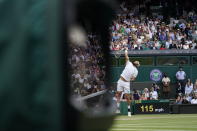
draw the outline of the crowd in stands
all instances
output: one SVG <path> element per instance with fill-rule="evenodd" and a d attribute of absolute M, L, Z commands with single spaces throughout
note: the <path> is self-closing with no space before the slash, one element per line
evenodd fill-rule
<path fill-rule="evenodd" d="M 71 74 L 71 86 L 74 93 L 75 94 L 81 95 L 83 96 L 100 91 L 105 89 L 104 79 L 105 77 L 105 70 L 103 55 L 101 49 L 101 47 L 99 45 L 99 39 L 94 35 L 89 35 L 86 44 L 87 44 L 86 47 L 80 46 L 75 44 L 71 44 L 70 51 L 71 52 L 69 60 L 69 64 L 71 65 L 71 69 L 69 73 Z"/>
<path fill-rule="evenodd" d="M 197 100 L 196 101 L 192 99 L 197 99 L 197 80 L 196 80 L 194 84 L 192 83 L 191 79 L 187 78 L 187 76 L 185 72 L 182 68 L 183 67 L 180 67 L 176 74 L 177 82 L 178 82 L 176 91 L 177 93 L 177 98 L 175 103 L 178 104 L 185 104 L 189 103 L 193 104 L 197 104 Z"/>
<path fill-rule="evenodd" d="M 153 17 L 148 17 L 144 15 L 142 15 L 136 14 L 136 10 L 128 10 L 125 4 L 121 4 L 121 7 L 122 11 L 118 14 L 116 19 L 113 22 L 111 27 L 112 35 L 111 43 L 110 48 L 112 51 L 125 49 L 123 48 L 127 47 L 130 50 L 155 50 L 178 49 L 197 49 L 197 15 L 195 11 L 187 12 L 185 11 L 183 15 L 177 18 L 169 18 L 169 20 L 164 20 L 162 15 L 160 14 L 157 15 Z"/>
<path fill-rule="evenodd" d="M 182 91 L 180 82 L 179 85 L 177 89 L 177 98 L 175 104 L 189 104 L 189 103 L 193 104 L 197 104 L 197 79 L 194 84 L 192 83 L 190 79 L 188 79 L 185 85 L 184 91 Z"/>

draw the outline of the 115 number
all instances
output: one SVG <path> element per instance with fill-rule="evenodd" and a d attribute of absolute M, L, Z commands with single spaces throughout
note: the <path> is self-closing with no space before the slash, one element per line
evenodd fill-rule
<path fill-rule="evenodd" d="M 141 111 L 144 112 L 153 112 L 154 110 L 153 105 L 142 105 L 141 107 Z"/>

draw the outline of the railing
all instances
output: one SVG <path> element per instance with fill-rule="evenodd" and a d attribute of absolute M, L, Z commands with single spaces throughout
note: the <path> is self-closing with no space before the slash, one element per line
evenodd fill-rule
<path fill-rule="evenodd" d="M 151 56 L 159 56 L 174 55 L 183 55 L 188 56 L 197 55 L 197 50 L 195 49 L 190 49 L 192 50 L 188 49 L 189 50 L 183 49 L 170 49 L 166 50 L 138 50 L 140 51 L 136 50 L 128 51 L 128 54 L 134 56 L 144 56 L 142 55 Z M 111 55 L 115 55 L 117 51 L 111 51 L 110 53 Z M 119 51 L 121 56 L 124 56 L 124 51 Z"/>

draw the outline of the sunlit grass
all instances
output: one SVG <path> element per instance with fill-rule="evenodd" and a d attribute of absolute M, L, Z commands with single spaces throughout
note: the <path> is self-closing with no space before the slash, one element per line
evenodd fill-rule
<path fill-rule="evenodd" d="M 168 114 L 166 115 L 132 115 L 132 117 L 124 116 L 117 116 L 114 122 L 114 123 L 109 131 L 197 131 L 197 114 L 177 114 L 179 115 L 172 114 Z"/>

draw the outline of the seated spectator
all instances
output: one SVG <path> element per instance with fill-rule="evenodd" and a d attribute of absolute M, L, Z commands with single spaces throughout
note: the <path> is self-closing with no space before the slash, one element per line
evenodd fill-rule
<path fill-rule="evenodd" d="M 180 82 L 178 82 L 176 89 L 177 96 L 180 95 L 182 95 L 182 87 Z"/>
<path fill-rule="evenodd" d="M 191 104 L 197 104 L 197 93 L 195 93 L 195 94 L 192 100 L 191 99 Z"/>
<path fill-rule="evenodd" d="M 153 50 L 158 50 L 158 46 L 157 48 L 156 44 L 154 44 L 149 48 Z"/>
<path fill-rule="evenodd" d="M 101 80 L 99 90 L 101 90 L 101 91 L 106 89 L 106 87 L 103 80 L 102 82 Z"/>
<path fill-rule="evenodd" d="M 174 42 L 172 42 L 169 47 L 169 49 L 177 49 L 177 44 Z"/>
<path fill-rule="evenodd" d="M 93 86 L 93 90 L 92 93 L 95 93 L 99 91 L 98 84 L 95 82 Z"/>
<path fill-rule="evenodd" d="M 192 98 L 192 94 L 186 94 L 185 96 L 187 101 L 190 103 L 191 103 Z"/>
<path fill-rule="evenodd" d="M 160 48 L 160 50 L 165 50 L 166 49 L 164 44 L 162 44 Z"/>
<path fill-rule="evenodd" d="M 158 100 L 158 95 L 157 91 L 154 90 L 154 87 L 151 87 L 150 94 L 150 100 Z"/>
<path fill-rule="evenodd" d="M 182 104 L 188 104 L 191 103 L 187 100 L 185 94 L 182 98 Z"/>
<path fill-rule="evenodd" d="M 145 88 L 143 91 L 143 93 L 147 99 L 150 99 L 150 94 L 148 88 Z"/>
<path fill-rule="evenodd" d="M 150 50 L 150 48 L 148 44 L 146 42 L 143 46 L 142 44 L 143 48 L 143 50 Z"/>
<path fill-rule="evenodd" d="M 171 42 L 170 38 L 168 41 L 166 41 L 165 45 L 166 49 L 169 49 Z"/>
<path fill-rule="evenodd" d="M 118 99 L 118 95 L 119 94 L 115 93 L 112 99 L 113 100 L 117 102 L 118 101 L 117 97 Z"/>
<path fill-rule="evenodd" d="M 196 80 L 193 87 L 192 94 L 197 93 L 197 80 Z"/>
<path fill-rule="evenodd" d="M 176 99 L 175 104 L 182 104 L 182 97 L 179 95 Z"/>
<path fill-rule="evenodd" d="M 193 84 L 190 79 L 188 79 L 186 84 L 185 87 L 185 94 L 187 95 L 188 93 L 188 95 L 192 93 L 193 88 Z"/>
<path fill-rule="evenodd" d="M 115 93 L 115 96 L 114 94 L 112 101 L 113 99 L 114 104 L 118 105 L 116 107 L 116 113 L 120 113 L 120 100 L 117 93 Z"/>
<path fill-rule="evenodd" d="M 143 50 L 142 46 L 138 44 L 136 48 L 135 46 L 135 50 Z"/>
<path fill-rule="evenodd" d="M 88 93 L 92 93 L 92 89 L 93 91 L 92 87 L 87 80 L 85 80 L 84 85 L 84 87 Z"/>
<path fill-rule="evenodd" d="M 134 101 L 135 100 L 139 100 L 140 99 L 140 95 L 138 91 L 136 89 L 132 90 L 134 91 L 133 96 Z"/>
<path fill-rule="evenodd" d="M 141 97 L 140 96 L 140 100 L 148 100 L 148 99 L 144 93 L 143 93 Z"/>
<path fill-rule="evenodd" d="M 162 41 L 166 41 L 167 39 L 166 35 L 163 31 L 159 36 L 159 40 Z"/>
<path fill-rule="evenodd" d="M 152 86 L 157 93 L 159 98 L 160 95 L 160 87 L 155 83 L 153 83 Z"/>

